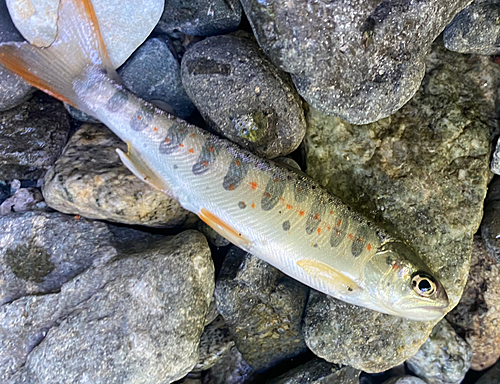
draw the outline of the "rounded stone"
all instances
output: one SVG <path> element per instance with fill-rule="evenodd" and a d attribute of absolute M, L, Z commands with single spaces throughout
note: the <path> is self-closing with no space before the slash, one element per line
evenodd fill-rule
<path fill-rule="evenodd" d="M 214 230 L 202 221 L 198 221 L 198 230 L 205 235 L 210 243 L 216 247 L 224 247 L 229 245 L 231 243 L 227 239 L 220 235 Z"/>
<path fill-rule="evenodd" d="M 182 61 L 182 80 L 187 93 L 209 125 L 226 137 L 262 157 L 271 158 L 285 155 L 295 150 L 303 139 L 305 132 L 305 122 L 301 102 L 287 74 L 277 69 L 266 57 L 255 42 L 245 34 L 211 37 L 192 46 L 186 53 Z"/>

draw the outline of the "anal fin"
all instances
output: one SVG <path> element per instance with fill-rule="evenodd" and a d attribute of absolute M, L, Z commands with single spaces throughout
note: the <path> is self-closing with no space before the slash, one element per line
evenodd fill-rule
<path fill-rule="evenodd" d="M 128 153 L 126 154 L 118 148 L 116 150 L 123 164 L 138 178 L 149 185 L 163 192 L 172 197 L 173 196 L 169 186 L 167 184 L 161 177 L 144 162 L 140 155 L 127 140 Z"/>
<path fill-rule="evenodd" d="M 335 291 L 344 294 L 348 294 L 356 290 L 361 289 L 355 282 L 343 274 L 327 264 L 320 261 L 309 259 L 302 259 L 296 263 L 306 274 L 315 279 L 321 280 L 326 284 L 333 287 Z"/>
<path fill-rule="evenodd" d="M 244 236 L 211 212 L 204 208 L 202 208 L 198 213 L 199 218 L 213 229 L 219 234 L 228 240 L 235 245 L 246 251 L 250 251 L 251 246 L 252 242 L 244 237 Z"/>

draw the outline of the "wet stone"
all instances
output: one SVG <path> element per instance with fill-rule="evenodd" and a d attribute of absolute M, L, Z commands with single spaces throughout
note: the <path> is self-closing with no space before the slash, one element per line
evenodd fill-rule
<path fill-rule="evenodd" d="M 61 156 L 44 178 L 43 194 L 46 202 L 53 209 L 70 214 L 78 214 L 85 217 L 112 221 L 121 223 L 159 227 L 175 227 L 194 221 L 194 215 L 183 209 L 175 200 L 141 181 L 122 164 L 116 151 L 117 147 L 126 152 L 126 145 L 104 126 L 87 124 L 81 127 L 72 137 Z"/>
<path fill-rule="evenodd" d="M 224 247 L 230 244 L 229 240 L 220 235 L 214 230 L 202 221 L 199 221 L 197 226 L 199 231 L 203 233 L 211 244 L 217 247 Z"/>
<path fill-rule="evenodd" d="M 305 0 L 286 2 L 277 1 L 241 0 L 243 7 L 261 47 L 278 67 L 291 74 L 298 91 L 309 104 L 325 113 L 338 116 L 353 124 L 367 124 L 388 116 L 398 110 L 412 97 L 419 87 L 425 72 L 425 57 L 432 43 L 457 13 L 472 1 L 458 0 L 448 1 L 444 7 L 440 0 L 427 0 L 411 2 L 368 0 L 346 0 L 331 2 L 312 2 Z"/>
<path fill-rule="evenodd" d="M 140 97 L 149 101 L 159 101 L 166 104 L 165 109 L 170 110 L 177 116 L 183 118 L 189 117 L 194 111 L 195 107 L 185 92 L 181 79 L 180 64 L 170 50 L 165 38 L 153 38 L 146 41 L 127 61 L 118 72 L 125 86 Z"/>
<path fill-rule="evenodd" d="M 413 376 L 404 376 L 402 377 L 398 377 L 392 378 L 384 382 L 383 384 L 427 384 L 425 381 L 417 377 Z"/>
<path fill-rule="evenodd" d="M 301 321 L 308 290 L 304 285 L 288 277 L 269 264 L 233 246 L 227 254 L 217 281 L 215 294 L 217 303 L 217 308 L 226 321 L 238 349 L 242 354 L 246 362 L 255 370 L 265 370 L 285 359 L 295 356 L 306 350 L 301 328 Z"/>
<path fill-rule="evenodd" d="M 35 210 L 41 210 L 46 209 L 47 206 L 44 201 L 41 193 L 38 189 L 32 188 L 21 188 L 15 192 L 14 195 L 5 200 L 0 206 L 0 216 L 9 214 L 15 212 L 23 212 Z"/>
<path fill-rule="evenodd" d="M 497 175 L 488 186 L 488 192 L 484 207 L 484 214 L 481 226 L 481 235 L 485 246 L 491 256 L 495 259 L 497 263 L 500 263 L 500 179 Z"/>
<path fill-rule="evenodd" d="M 254 377 L 254 370 L 246 363 L 241 354 L 236 347 L 233 346 L 229 352 L 222 356 L 222 358 L 210 369 L 206 372 L 203 380 L 203 384 L 249 384 L 254 383 L 253 379 Z"/>
<path fill-rule="evenodd" d="M 455 16 L 453 20 L 446 28 L 443 35 L 444 42 L 447 49 L 462 53 L 470 53 L 486 55 L 496 55 L 500 53 L 500 25 L 499 21 L 500 15 L 500 0 L 476 0 Z"/>
<path fill-rule="evenodd" d="M 214 0 L 209 2 L 202 0 L 168 0 L 165 5 L 165 10 L 156 29 L 160 32 L 171 34 L 172 33 L 181 32 L 187 35 L 202 36 L 209 36 L 223 34 L 236 30 L 240 23 L 242 13 L 242 9 L 239 1 L 235 0 Z"/>
<path fill-rule="evenodd" d="M 472 349 L 472 355 L 471 368 L 478 371 L 488 368 L 494 364 L 500 357 L 500 266 L 496 260 L 492 258 L 485 248 L 480 237 L 475 237 L 468 280 L 459 304 L 447 315 L 447 319 L 461 337 L 465 339 Z"/>
<path fill-rule="evenodd" d="M 434 328 L 428 339 L 422 346 L 416 355 L 406 361 L 406 363 L 410 370 L 423 379 L 429 384 L 459 384 L 465 376 L 470 367 L 472 353 L 469 345 L 461 338 L 456 334 L 452 327 L 447 321 L 443 319 Z"/>
<path fill-rule="evenodd" d="M 495 106 L 500 70 L 488 57 L 460 55 L 446 50 L 441 44 L 436 44 L 426 62 L 428 72 L 420 89 L 412 100 L 394 115 L 377 123 L 361 126 L 354 126 L 311 108 L 307 117 L 309 125 L 305 140 L 307 173 L 349 205 L 371 217 L 410 245 L 437 276 L 445 288 L 450 300 L 450 310 L 458 303 L 467 280 L 473 237 L 479 226 L 489 174 L 490 133 L 495 127 Z M 347 304 L 320 294 L 310 294 L 305 323 L 305 336 L 308 347 L 318 356 L 335 363 L 349 365 L 367 372 L 380 372 L 399 364 L 414 355 L 427 338 L 435 322 L 413 321 L 383 314 Z"/>
<path fill-rule="evenodd" d="M 182 80 L 187 93 L 209 125 L 224 136 L 262 157 L 273 158 L 286 155 L 296 149 L 305 135 L 305 122 L 301 101 L 293 86 L 288 75 L 276 68 L 263 53 L 250 35 L 244 34 L 211 37 L 192 46 L 185 54 L 182 61 Z"/>
<path fill-rule="evenodd" d="M 67 282 L 55 293 L 22 297 L 0 308 L 0 381 L 12 383 L 41 383 L 72 382 L 84 381 L 98 384 L 115 383 L 118 377 L 132 383 L 172 382 L 185 376 L 196 363 L 198 356 L 198 345 L 214 284 L 214 270 L 207 241 L 196 231 L 184 232 L 172 238 L 147 234 L 134 230 L 98 223 L 107 239 L 102 240 L 86 270 Z M 77 234 L 83 239 L 92 238 L 92 234 L 84 231 Z"/>
<path fill-rule="evenodd" d="M 315 359 L 295 368 L 284 374 L 270 381 L 268 384 L 319 384 L 324 383 L 347 384 L 359 384 L 359 379 L 360 371 L 350 367 L 343 367 L 329 363 L 316 357 Z"/>
<path fill-rule="evenodd" d="M 43 177 L 50 166 L 54 163 L 61 153 L 67 141 L 70 129 L 69 119 L 65 110 L 61 103 L 43 94 L 37 94 L 35 97 L 19 106 L 4 112 L 0 113 L 0 180 L 27 179 L 37 179 Z"/>
<path fill-rule="evenodd" d="M 498 140 L 496 146 L 494 150 L 490 167 L 491 172 L 492 172 L 497 175 L 500 175 L 500 140 Z"/>

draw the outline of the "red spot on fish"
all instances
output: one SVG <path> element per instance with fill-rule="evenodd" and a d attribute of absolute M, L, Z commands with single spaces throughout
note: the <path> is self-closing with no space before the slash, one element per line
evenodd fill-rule
<path fill-rule="evenodd" d="M 339 219 L 336 224 L 338 228 L 339 227 L 340 227 L 342 223 L 342 221 L 343 220 Z"/>
<path fill-rule="evenodd" d="M 299 214 L 300 216 L 304 216 L 305 214 L 305 212 L 304 211 L 300 211 Z"/>
<path fill-rule="evenodd" d="M 319 228 L 317 229 L 318 235 L 321 234 L 321 228 Z"/>
<path fill-rule="evenodd" d="M 349 233 L 348 236 L 351 241 L 355 238 L 354 237 L 353 234 Z"/>
<path fill-rule="evenodd" d="M 214 147 L 209 147 L 208 151 L 211 152 L 215 151 L 214 150 Z"/>
<path fill-rule="evenodd" d="M 252 209 L 255 209 L 255 203 L 251 203 L 253 204 L 251 205 Z"/>
<path fill-rule="evenodd" d="M 359 237 L 355 240 L 357 240 L 357 242 L 362 242 L 362 238 Z"/>
<path fill-rule="evenodd" d="M 241 164 L 242 163 L 238 160 L 236 160 L 235 163 L 236 166 L 240 166 Z"/>
<path fill-rule="evenodd" d="M 333 215 L 335 213 L 332 211 L 330 211 L 330 215 Z"/>
<path fill-rule="evenodd" d="M 265 195 L 267 198 L 271 198 L 271 194 L 267 192 L 266 191 Z"/>
<path fill-rule="evenodd" d="M 208 165 L 208 161 L 202 161 L 202 163 L 201 163 L 203 167 L 207 167 Z"/>
<path fill-rule="evenodd" d="M 183 148 L 185 146 L 181 143 L 180 142 L 179 147 Z"/>
<path fill-rule="evenodd" d="M 195 134 L 191 134 L 190 137 L 193 138 L 195 137 Z"/>
<path fill-rule="evenodd" d="M 372 246 L 369 242 L 368 245 L 366 247 L 367 250 L 370 251 L 372 250 Z"/>
<path fill-rule="evenodd" d="M 192 154 L 193 152 L 194 154 L 194 149 L 192 148 L 187 151 Z"/>
<path fill-rule="evenodd" d="M 230 184 L 229 186 L 229 190 L 231 191 L 234 190 L 235 187 L 234 184 Z"/>
<path fill-rule="evenodd" d="M 393 270 L 397 270 L 398 268 L 398 266 L 395 262 L 392 267 Z"/>
<path fill-rule="evenodd" d="M 167 138 L 165 138 L 165 141 L 168 145 L 171 141 L 171 140 Z"/>
<path fill-rule="evenodd" d="M 257 183 L 255 181 L 251 181 L 253 182 L 250 182 L 250 185 L 253 190 L 257 189 Z"/>
<path fill-rule="evenodd" d="M 152 129 L 155 131 L 158 131 L 158 128 L 156 126 Z"/>
<path fill-rule="evenodd" d="M 290 210 L 291 208 L 292 210 L 293 206 L 289 204 L 288 205 L 287 203 L 286 208 Z"/>
<path fill-rule="evenodd" d="M 317 212 L 314 218 L 317 220 L 321 219 L 320 218 L 319 212 L 318 214 Z"/>
<path fill-rule="evenodd" d="M 139 115 L 138 114 L 137 119 L 142 120 L 142 116 Z"/>

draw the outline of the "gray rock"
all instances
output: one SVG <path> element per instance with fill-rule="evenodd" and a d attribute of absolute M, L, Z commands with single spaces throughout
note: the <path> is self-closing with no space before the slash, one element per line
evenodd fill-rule
<path fill-rule="evenodd" d="M 481 226 L 481 235 L 485 246 L 491 256 L 495 259 L 497 263 L 500 263 L 500 178 L 495 177 L 489 185 L 487 198 L 484 207 L 484 214 Z"/>
<path fill-rule="evenodd" d="M 404 376 L 402 377 L 398 377 L 392 378 L 384 382 L 383 384 L 426 384 L 426 382 L 419 378 L 414 376 Z"/>
<path fill-rule="evenodd" d="M 232 347 L 230 351 L 226 354 L 210 369 L 206 372 L 203 380 L 203 384 L 248 384 L 253 383 L 254 371 L 244 360 L 241 354 L 236 347 Z"/>
<path fill-rule="evenodd" d="M 68 138 L 70 127 L 68 116 L 61 103 L 45 95 L 35 97 L 19 106 L 4 112 L 0 113 L 0 180 L 25 179 L 37 179 L 42 177 L 59 156 Z"/>
<path fill-rule="evenodd" d="M 243 7 L 261 46 L 275 64 L 291 74 L 298 91 L 310 105 L 326 113 L 338 116 L 353 124 L 366 124 L 391 115 L 405 104 L 417 91 L 425 72 L 424 58 L 434 40 L 457 13 L 469 4 L 472 0 L 452 0 L 443 5 L 442 0 L 426 0 L 414 2 L 367 0 L 346 0 L 331 2 L 313 2 L 302 0 L 290 2 L 277 1 L 241 0 Z"/>
<path fill-rule="evenodd" d="M 230 335 L 229 328 L 220 314 L 215 320 L 205 327 L 199 343 L 199 352 L 198 363 L 194 366 L 193 371 L 194 372 L 204 371 L 209 369 L 215 365 L 226 353 L 228 353 L 235 344 Z"/>
<path fill-rule="evenodd" d="M 230 243 L 227 239 L 220 235 L 214 230 L 202 221 L 199 221 L 197 226 L 198 230 L 206 236 L 209 242 L 213 245 L 217 247 L 224 247 L 230 244 Z"/>
<path fill-rule="evenodd" d="M 429 384 L 456 384 L 461 383 L 470 367 L 472 352 L 470 346 L 461 338 L 456 334 L 452 327 L 447 321 L 443 319 L 434 328 L 428 339 L 422 346 L 416 355 L 406 361 L 407 366 L 418 376 L 422 378 Z"/>
<path fill-rule="evenodd" d="M 472 253 L 471 266 L 467 283 L 459 303 L 447 316 L 448 320 L 460 336 L 463 336 L 472 349 L 472 355 L 471 368 L 478 371 L 488 368 L 494 364 L 500 356 L 500 266 L 488 253 L 480 237 L 474 237 L 474 248 Z"/>
<path fill-rule="evenodd" d="M 13 212 L 24 212 L 34 210 L 39 210 L 44 209 L 48 206 L 44 203 L 43 197 L 41 193 L 38 189 L 32 188 L 22 188 L 17 190 L 14 195 L 4 201 L 0 206 L 0 216 L 9 214 Z"/>
<path fill-rule="evenodd" d="M 500 53 L 500 24 L 498 21 L 500 18 L 500 0 L 476 0 L 455 16 L 452 22 L 446 28 L 443 35 L 445 46 L 450 50 L 462 53 L 470 53 L 488 55 L 495 55 Z"/>
<path fill-rule="evenodd" d="M 491 172 L 492 172 L 497 175 L 500 175 L 500 140 L 498 140 L 495 149 L 492 156 L 492 159 L 490 167 Z"/>
<path fill-rule="evenodd" d="M 115 150 L 119 147 L 126 152 L 126 145 L 104 126 L 87 124 L 81 127 L 72 137 L 61 156 L 47 174 L 44 180 L 43 194 L 46 202 L 53 209 L 70 214 L 78 214 L 89 218 L 100 219 L 129 224 L 145 225 L 157 227 L 172 227 L 179 226 L 194 220 L 194 215 L 183 209 L 174 199 L 146 184 L 133 175 L 121 162 Z"/>
<path fill-rule="evenodd" d="M 256 370 L 263 370 L 271 367 L 282 360 L 299 354 L 306 349 L 301 329 L 301 321 L 308 290 L 304 285 L 288 277 L 269 264 L 233 246 L 226 256 L 216 284 L 215 292 L 218 310 L 227 323 L 237 347 L 248 364 Z"/>
<path fill-rule="evenodd" d="M 172 53 L 164 38 L 153 38 L 146 41 L 131 57 L 118 72 L 125 86 L 140 97 L 149 101 L 158 100 L 170 106 L 176 116 L 183 118 L 189 117 L 194 111 L 195 107 L 186 93 L 182 84 L 180 65 L 176 58 Z"/>
<path fill-rule="evenodd" d="M 210 1 L 198 0 L 168 0 L 165 4 L 165 9 L 157 28 L 161 32 L 166 33 L 181 32 L 188 35 L 201 36 L 209 36 L 227 33 L 236 30 L 241 21 L 242 9 L 239 0 L 214 0 Z"/>
<path fill-rule="evenodd" d="M 88 382 L 95 383 L 139 383 L 172 382 L 185 376 L 197 361 L 199 339 L 203 330 L 203 322 L 213 289 L 214 269 L 206 241 L 200 233 L 189 231 L 171 238 L 143 234 L 130 229 L 114 228 L 115 238 L 104 246 L 116 252 L 117 258 L 106 263 L 98 263 L 63 285 L 59 293 L 24 297 L 0 307 L 0 378 L 1 382 L 18 383 Z M 85 231 L 79 236 L 86 237 Z"/>
<path fill-rule="evenodd" d="M 473 238 L 481 220 L 484 197 L 489 176 L 490 130 L 495 127 L 495 105 L 500 73 L 497 66 L 486 57 L 460 55 L 446 50 L 440 44 L 436 44 L 426 62 L 428 72 L 420 90 L 410 102 L 390 118 L 366 126 L 353 126 L 337 118 L 327 116 L 312 108 L 307 118 L 309 126 L 305 141 L 307 173 L 352 207 L 371 217 L 410 245 L 437 275 L 447 291 L 450 302 L 450 310 L 458 303 L 467 279 Z M 418 322 L 381 314 L 346 304 L 322 295 L 310 295 L 304 330 L 308 347 L 318 356 L 335 363 L 349 365 L 367 372 L 379 372 L 399 364 L 416 353 L 425 340 L 436 322 Z"/>
<path fill-rule="evenodd" d="M 336 384 L 359 384 L 359 379 L 360 371 L 350 367 L 343 367 L 329 363 L 321 359 L 317 358 L 297 367 L 278 377 L 270 381 L 268 384 L 325 384 L 329 383 Z"/>
<path fill-rule="evenodd" d="M 5 200 L 11 196 L 10 190 L 10 186 L 4 181 L 1 181 L 0 179 L 0 204 L 4 202 Z"/>
<path fill-rule="evenodd" d="M 500 380 L 499 381 L 500 375 L 500 361 L 498 361 L 491 369 L 478 380 L 475 384 L 498 384 Z"/>
<path fill-rule="evenodd" d="M 209 307 L 205 321 L 205 326 L 206 326 L 213 322 L 219 315 L 216 305 L 216 301 L 215 296 L 214 294 L 211 299 Z"/>
<path fill-rule="evenodd" d="M 279 70 L 268 60 L 255 42 L 244 33 L 240 36 L 232 35 L 212 37 L 196 44 L 185 53 L 182 62 L 182 80 L 188 94 L 206 121 L 216 130 L 231 140 L 263 157 L 272 158 L 286 155 L 297 148 L 305 134 L 305 122 L 301 101 L 292 84 L 288 75 Z"/>

